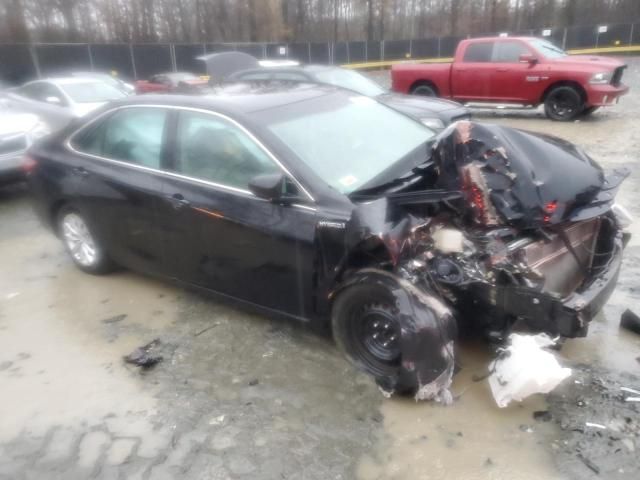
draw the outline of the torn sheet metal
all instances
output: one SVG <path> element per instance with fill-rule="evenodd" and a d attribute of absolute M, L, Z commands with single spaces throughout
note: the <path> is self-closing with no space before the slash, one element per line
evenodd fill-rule
<path fill-rule="evenodd" d="M 558 384 L 571 375 L 571 369 L 561 367 L 554 355 L 543 348 L 552 346 L 556 343 L 544 334 L 532 335 L 511 334 L 508 340 L 509 346 L 503 349 L 499 357 L 494 364 L 494 371 L 489 378 L 489 382 L 494 399 L 500 408 L 504 408 L 512 401 L 521 401 L 534 393 L 547 393 L 556 388 Z"/>

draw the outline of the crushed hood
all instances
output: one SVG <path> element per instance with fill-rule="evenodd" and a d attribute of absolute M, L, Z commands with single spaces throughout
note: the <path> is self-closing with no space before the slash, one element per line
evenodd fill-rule
<path fill-rule="evenodd" d="M 613 195 L 604 193 L 616 188 L 626 175 L 620 174 L 605 178 L 604 172 L 586 153 L 566 141 L 550 136 L 526 132 L 506 127 L 464 121 L 454 124 L 440 134 L 433 147 L 432 158 L 438 169 L 439 188 L 461 190 L 477 224 L 488 226 L 507 224 L 523 228 L 530 228 L 559 223 L 570 220 L 597 204 L 600 208 L 593 212 L 594 216 L 602 213 L 602 208 L 610 208 Z"/>

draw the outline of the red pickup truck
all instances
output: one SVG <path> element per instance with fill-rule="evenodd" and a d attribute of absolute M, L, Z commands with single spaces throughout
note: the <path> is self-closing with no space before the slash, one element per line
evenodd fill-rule
<path fill-rule="evenodd" d="M 569 55 L 546 40 L 530 37 L 494 37 L 462 40 L 457 48 L 453 63 L 429 64 L 397 64 L 392 69 L 392 89 L 398 92 L 450 98 L 462 103 L 492 102 L 534 106 L 544 104 L 546 115 L 553 120 L 566 121 L 594 112 L 598 107 L 614 104 L 629 90 L 621 81 L 626 64 L 613 58 L 587 55 Z"/>

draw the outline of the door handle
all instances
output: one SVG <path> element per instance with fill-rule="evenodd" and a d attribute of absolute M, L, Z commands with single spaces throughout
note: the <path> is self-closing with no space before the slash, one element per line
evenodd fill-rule
<path fill-rule="evenodd" d="M 170 195 L 165 198 L 167 198 L 169 202 L 175 210 L 179 210 L 185 207 L 191 206 L 189 201 L 185 199 L 183 195 L 179 193 L 175 193 L 177 194 Z"/>
<path fill-rule="evenodd" d="M 83 167 L 73 167 L 71 170 L 73 174 L 85 178 L 89 176 L 89 171 L 88 171 Z"/>

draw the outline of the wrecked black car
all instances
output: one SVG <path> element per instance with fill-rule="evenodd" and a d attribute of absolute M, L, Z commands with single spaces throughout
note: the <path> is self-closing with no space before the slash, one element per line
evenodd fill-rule
<path fill-rule="evenodd" d="M 446 401 L 454 369 L 454 345 L 458 329 L 474 328 L 499 341 L 516 328 L 569 337 L 583 336 L 615 285 L 626 240 L 614 198 L 625 172 L 606 174 L 584 152 L 562 140 L 495 126 L 459 121 L 437 136 L 425 126 L 366 97 L 328 86 L 299 85 L 285 90 L 274 87 L 239 91 L 236 95 L 208 97 L 144 96 L 113 103 L 31 148 L 25 162 L 39 215 L 59 235 L 76 265 L 88 273 L 105 273 L 118 265 L 165 278 L 257 308 L 303 321 L 330 324 L 337 344 L 355 364 L 372 374 L 383 391 Z"/>

